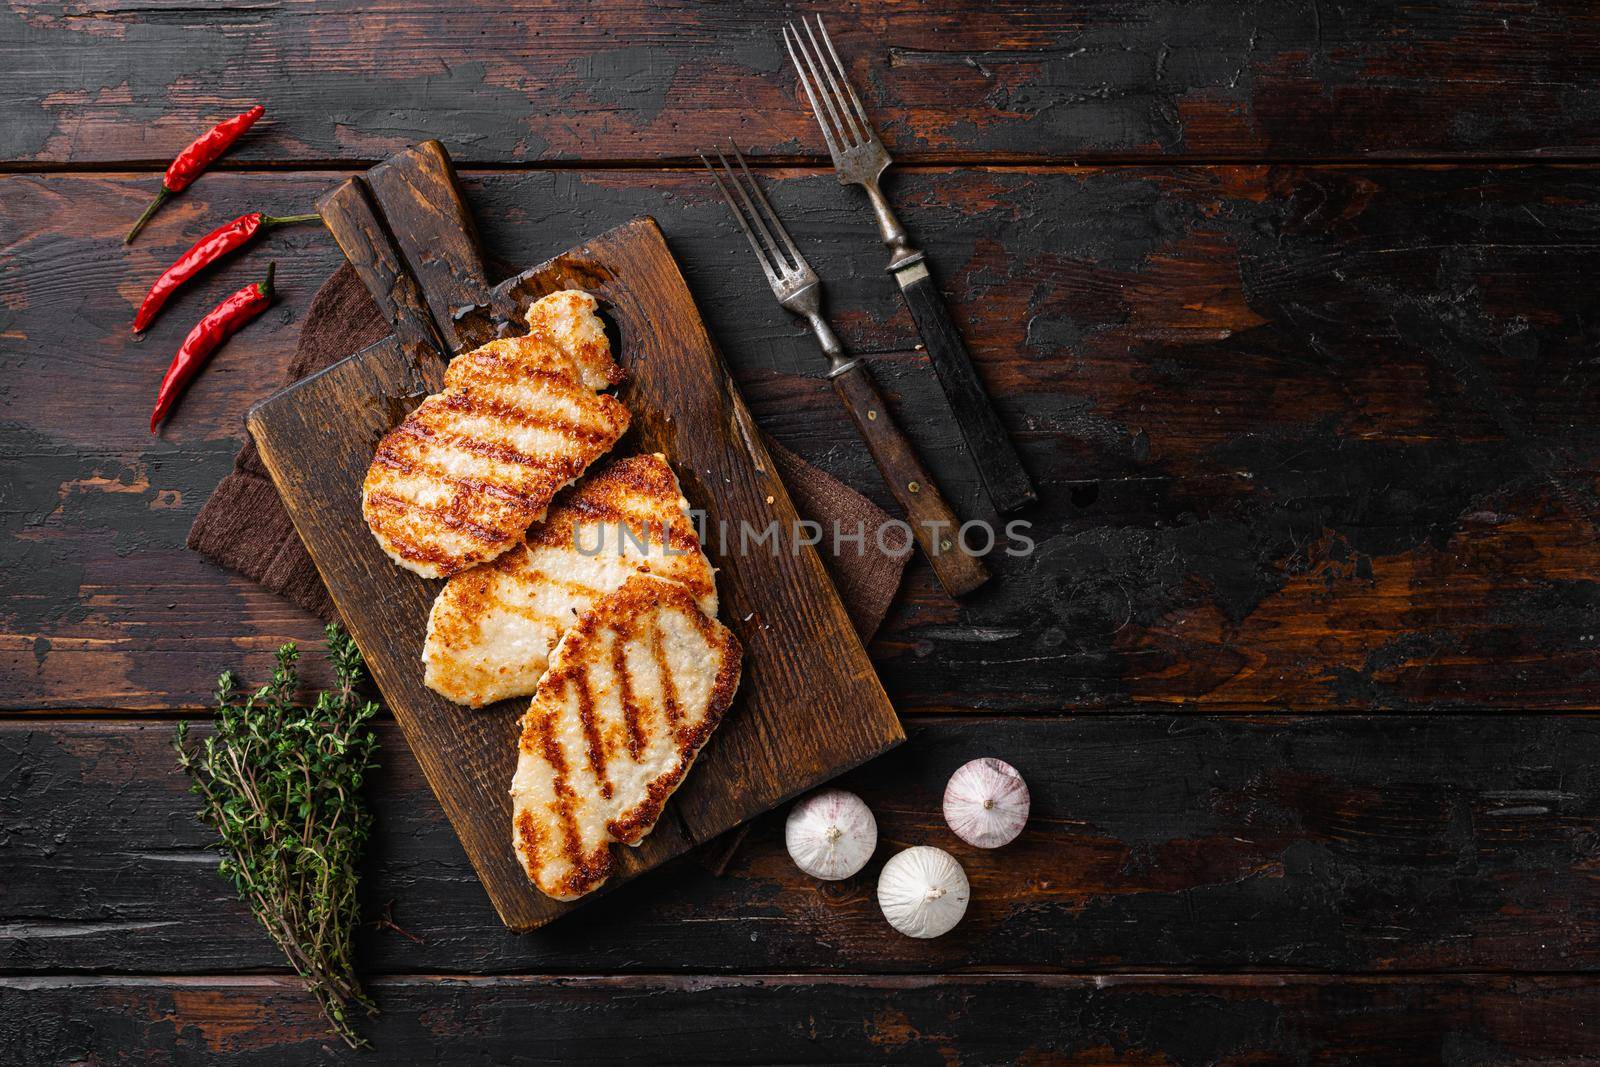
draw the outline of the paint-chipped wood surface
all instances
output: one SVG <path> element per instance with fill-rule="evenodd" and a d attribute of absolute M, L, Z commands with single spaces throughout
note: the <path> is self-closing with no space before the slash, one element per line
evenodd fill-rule
<path fill-rule="evenodd" d="M 484 897 L 469 863 L 428 789 L 395 726 L 383 727 L 374 858 L 365 892 L 371 917 L 389 913 L 412 937 L 370 927 L 361 934 L 361 959 L 372 973 L 668 973 L 685 967 L 718 973 L 883 972 L 910 974 L 1005 969 L 1129 972 L 1217 969 L 1355 973 L 1546 971 L 1558 946 L 1563 970 L 1600 968 L 1600 928 L 1590 907 L 1600 793 L 1600 720 L 1525 716 L 1282 716 L 1251 718 L 1115 713 L 1058 720 L 938 717 L 914 722 L 907 745 L 841 780 L 875 809 L 884 851 L 935 840 L 960 858 L 976 891 L 969 917 L 949 936 L 925 943 L 887 935 L 872 899 L 872 874 L 822 886 L 798 872 L 782 849 L 782 813 L 759 820 L 722 878 L 689 860 L 630 885 L 529 936 L 507 933 Z M 52 720 L 0 724 L 1 803 L 33 817 L 12 829 L 14 862 L 1 899 L 12 941 L 0 943 L 0 972 L 45 976 L 55 971 L 200 974 L 275 968 L 274 952 L 206 862 L 206 831 L 188 818 L 183 778 L 167 762 L 168 722 Z M 1029 832 L 1010 849 L 988 852 L 964 846 L 944 830 L 937 806 L 948 774 L 979 750 L 1009 760 L 1027 777 L 1037 810 Z M 61 868 L 77 872 L 69 887 L 53 876 Z"/>
<path fill-rule="evenodd" d="M 174 718 L 199 714 L 218 669 L 260 678 L 280 640 L 316 641 L 314 620 L 185 552 L 184 533 L 241 442 L 245 410 L 277 386 L 311 294 L 342 257 L 314 228 L 281 230 L 177 298 L 143 340 L 126 327 L 151 277 L 203 231 L 248 209 L 293 213 L 396 148 L 437 136 L 452 150 L 492 258 L 532 263 L 641 214 L 655 216 L 761 429 L 889 505 L 806 336 L 772 305 L 723 206 L 686 162 L 720 136 L 738 136 L 821 274 L 844 342 L 861 351 L 958 512 L 977 506 L 977 488 L 858 197 L 835 184 L 772 27 L 802 11 L 823 11 L 904 169 L 889 190 L 931 258 L 1040 492 L 1030 557 L 994 559 L 995 580 L 956 610 L 918 561 L 870 653 L 912 740 L 846 780 L 877 810 L 885 845 L 864 876 L 824 887 L 799 876 L 782 851 L 781 813 L 759 821 L 721 878 L 687 858 L 532 936 L 503 930 L 392 723 L 387 722 L 360 956 L 386 1012 L 369 1030 L 386 1059 L 908 1060 L 986 1062 L 1595 1061 L 1596 869 L 1600 831 L 1597 341 L 1600 31 L 1593 5 L 1155 2 L 818 5 L 656 3 L 363 5 L 318 1 L 267 5 L 15 4 L 0 12 L 0 906 L 0 1061 L 304 1061 L 337 1055 L 267 943 L 217 876 L 167 748 Z M 966 924 L 932 944 L 895 937 L 876 915 L 872 879 L 891 849 L 923 842 L 954 849 L 979 891 Z M 1037 811 L 1027 837 L 997 854 L 962 848 L 942 827 L 936 799 L 951 768 L 977 754 L 1010 758 L 1030 778 Z M 276 257 L 284 299 L 221 352 L 158 440 L 144 428 L 170 350 L 204 308 L 254 276 Z M 176 146 L 258 97 L 271 110 L 223 167 L 172 202 L 131 249 L 117 243 Z"/>
<path fill-rule="evenodd" d="M 345 0 L 167 6 L 120 0 L 28 1 L 0 14 L 0 99 L 8 105 L 0 139 L 2 157 L 42 164 L 163 161 L 218 113 L 262 97 L 272 110 L 242 162 L 374 161 L 425 136 L 442 136 L 459 163 L 692 159 L 696 150 L 732 132 L 761 153 L 822 154 L 821 137 L 808 123 L 776 29 L 801 13 L 823 13 L 893 152 L 921 158 L 1276 157 L 1593 154 L 1600 145 L 1600 12 L 1581 0 L 1534 4 L 1455 0 L 1407 5 L 1167 0 L 989 0 L 934 4 L 905 0 L 850 5 L 627 0 L 596 3 L 447 0 L 420 8 Z"/>
<path fill-rule="evenodd" d="M 901 713 L 962 711 L 1055 713 L 1151 702 L 1180 709 L 1403 710 L 1582 708 L 1595 706 L 1595 478 L 1600 462 L 1592 293 L 1572 280 L 1600 274 L 1599 178 L 1578 167 L 1284 166 L 917 170 L 894 179 L 908 219 L 938 265 L 1044 499 L 1030 513 L 1033 556 L 990 560 L 997 579 L 955 611 L 919 560 L 874 647 L 878 669 Z M 345 175 L 213 175 L 183 194 L 126 255 L 105 254 L 121 220 L 141 207 L 148 177 L 29 175 L 0 179 L 15 263 L 4 279 L 7 510 L 5 636 L 0 637 L 0 701 L 16 709 L 197 707 L 224 666 L 263 672 L 279 639 L 317 635 L 313 623 L 184 551 L 183 534 L 204 497 L 229 468 L 247 408 L 277 387 L 311 292 L 341 260 L 331 240 L 308 229 L 284 230 L 173 304 L 142 341 L 124 329 L 145 282 L 209 222 L 257 207 L 303 207 Z M 537 260 L 645 212 L 656 216 L 759 424 L 775 438 L 893 508 L 830 388 L 811 340 L 772 304 L 724 207 L 701 176 L 673 171 L 466 173 L 465 184 L 493 257 Z M 941 415 L 942 399 L 860 211 L 826 172 L 778 169 L 770 190 L 825 277 L 844 342 L 868 352 L 886 394 L 960 513 L 973 513 L 979 485 Z M 276 255 L 284 299 L 221 352 L 156 442 L 140 422 L 171 348 L 211 299 L 255 276 L 265 255 Z"/>

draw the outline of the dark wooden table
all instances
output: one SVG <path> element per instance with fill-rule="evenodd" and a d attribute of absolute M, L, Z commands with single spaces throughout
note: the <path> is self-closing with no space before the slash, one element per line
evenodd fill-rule
<path fill-rule="evenodd" d="M 913 740 L 846 781 L 872 803 L 889 850 L 928 841 L 953 848 L 975 884 L 965 924 L 932 944 L 900 938 L 878 916 L 870 875 L 829 886 L 807 880 L 783 854 L 780 816 L 764 817 L 721 878 L 685 861 L 531 937 L 502 930 L 398 734 L 386 723 L 367 896 L 368 927 L 359 958 L 385 1014 L 365 1028 L 386 1061 L 727 1060 L 1487 1061 L 1600 1059 L 1599 585 L 1600 17 L 1590 3 L 1266 3 L 828 4 L 835 35 L 903 167 L 890 192 L 935 265 L 1041 491 L 1030 558 L 994 560 L 998 580 L 958 609 L 917 561 L 871 654 Z M 340 261 L 331 239 L 308 227 L 271 236 L 284 299 L 222 352 L 160 439 L 145 430 L 156 383 L 187 322 L 262 269 L 265 252 L 239 259 L 178 300 L 143 341 L 126 328 L 148 280 L 201 231 L 244 210 L 301 211 L 340 178 L 417 139 L 440 136 L 460 163 L 491 254 L 528 263 L 644 212 L 658 217 L 757 416 L 774 438 L 886 503 L 873 468 L 823 379 L 810 340 L 772 305 L 692 153 L 729 134 L 741 140 L 831 288 L 840 333 L 870 361 L 961 510 L 978 491 L 856 193 L 836 185 L 775 33 L 788 7 L 628 0 L 565 4 L 135 3 L 13 4 L 0 19 L 0 1061 L 304 1060 L 336 1055 L 315 1012 L 223 881 L 169 752 L 174 720 L 200 715 L 220 668 L 259 678 L 280 641 L 317 639 L 313 619 L 185 551 L 185 531 L 241 443 L 243 412 L 280 380 L 312 291 Z M 1031 782 L 1036 810 L 1025 838 L 995 854 L 955 846 L 937 811 L 944 778 L 963 760 L 988 753 L 1013 761 Z M 269 118 L 126 250 L 118 243 L 172 152 L 207 124 L 260 99 Z"/>

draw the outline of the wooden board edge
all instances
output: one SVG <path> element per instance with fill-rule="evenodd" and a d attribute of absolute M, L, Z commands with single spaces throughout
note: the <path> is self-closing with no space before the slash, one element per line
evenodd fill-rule
<path fill-rule="evenodd" d="M 276 488 L 286 477 L 270 442 L 270 434 L 258 432 L 259 410 L 269 401 L 285 399 L 299 387 L 346 365 L 394 342 L 392 337 L 378 342 L 298 382 L 251 408 L 246 417 L 246 423 L 261 460 Z M 378 691 L 383 704 L 389 711 L 418 764 L 432 796 L 459 839 L 462 832 L 456 825 L 457 807 L 440 790 L 426 769 L 427 761 L 418 752 L 410 715 L 390 702 L 368 662 L 369 658 L 365 650 L 361 650 L 369 680 Z M 474 852 L 463 843 L 462 848 L 488 900 L 504 924 L 511 928 L 512 922 L 491 887 L 495 883 L 492 872 L 483 868 Z M 552 899 L 550 903 L 556 907 L 537 924 L 543 925 L 571 909 Z M 298 537 L 304 542 L 296 510 L 285 501 L 285 508 Z M 331 588 L 328 578 L 315 554 L 308 551 L 320 580 Z M 359 646 L 359 640 L 353 630 L 350 635 Z"/>
<path fill-rule="evenodd" d="M 524 923 L 510 918 L 495 905 L 496 915 L 510 931 L 517 934 L 532 933 L 576 910 L 644 877 L 658 875 L 664 866 L 682 860 L 693 850 L 739 830 L 757 819 L 765 817 L 784 805 L 829 783 L 883 756 L 906 742 L 907 738 L 902 727 L 900 737 L 888 741 L 878 749 L 832 771 L 825 777 L 816 779 L 785 796 L 768 808 L 724 829 L 697 839 L 683 828 L 689 843 L 685 849 L 668 857 L 658 865 L 625 879 L 609 881 L 595 891 L 571 901 L 550 900 L 555 907 L 547 916 L 531 923 Z"/>
<path fill-rule="evenodd" d="M 888 714 L 876 714 L 876 748 L 853 753 L 848 763 L 840 764 L 775 800 L 762 799 L 765 807 L 732 824 L 696 834 L 681 816 L 675 820 L 683 845 L 657 862 L 658 867 L 682 855 L 893 749 L 906 740 L 905 729 L 874 668 L 867 672 L 879 698 L 871 702 Z M 300 390 L 356 361 L 373 358 L 379 350 L 399 347 L 396 339 L 389 336 L 252 404 L 245 415 L 247 428 L 275 485 L 292 482 L 277 460 L 264 425 L 265 413 L 288 401 Z M 671 265 L 671 282 L 679 286 L 697 312 L 698 305 L 656 219 L 647 215 L 630 220 L 503 281 L 497 288 L 512 293 L 518 285 L 585 247 L 605 242 L 622 243 L 653 242 Z M 697 324 L 723 381 L 728 385 L 729 410 L 750 460 L 759 472 L 770 477 L 796 514 L 793 502 L 721 352 L 702 320 Z M 529 920 L 529 907 L 514 907 L 516 901 L 502 901 L 491 889 L 496 879 L 481 867 L 471 850 L 464 849 L 501 923 L 518 933 L 536 930 L 588 902 L 657 868 L 641 869 L 577 901 L 540 900 L 537 918 Z M 806 546 L 838 614 L 848 622 L 835 584 L 812 546 Z M 849 639 L 857 644 L 862 659 L 871 665 L 864 646 L 852 627 L 844 627 Z M 449 818 L 452 808 L 429 778 L 430 791 Z M 395 716 L 409 747 L 415 748 L 404 715 Z M 288 510 L 298 536 L 300 532 L 294 509 Z M 320 578 L 327 580 L 312 554 Z"/>
<path fill-rule="evenodd" d="M 265 411 L 278 405 L 289 397 L 317 380 L 335 373 L 353 361 L 366 357 L 369 353 L 377 349 L 398 344 L 397 338 L 390 335 L 308 375 L 280 388 L 250 405 L 246 410 L 245 421 L 246 428 L 259 451 L 264 451 L 258 425 Z M 277 488 L 277 473 L 273 471 L 274 488 Z"/>

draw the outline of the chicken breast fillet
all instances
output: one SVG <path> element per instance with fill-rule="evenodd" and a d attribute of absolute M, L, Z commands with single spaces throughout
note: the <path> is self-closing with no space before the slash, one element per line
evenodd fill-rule
<path fill-rule="evenodd" d="M 688 587 L 650 575 L 637 575 L 597 602 L 560 641 L 522 723 L 518 764 L 512 784 L 514 847 L 530 878 L 543 893 L 564 901 L 597 889 L 613 872 L 612 841 L 636 846 L 650 831 L 732 701 L 739 682 L 741 649 L 731 632 L 702 610 Z"/>
<path fill-rule="evenodd" d="M 704 613 L 715 617 L 718 605 L 713 569 L 703 553 L 676 477 L 662 455 L 640 455 L 618 459 L 586 477 L 554 503 L 544 521 L 530 530 L 525 541 L 492 561 L 451 577 L 436 599 L 430 614 L 423 654 L 426 685 L 450 700 L 476 708 L 507 697 L 532 695 L 562 634 L 600 599 L 637 573 L 649 573 L 684 584 Z"/>
<path fill-rule="evenodd" d="M 520 542 L 529 525 L 543 518 L 552 498 L 613 445 L 629 426 L 629 413 L 617 398 L 595 392 L 620 380 L 592 295 L 567 290 L 538 300 L 526 316 L 536 331 L 522 337 L 499 339 L 456 358 L 446 372 L 444 391 L 430 396 L 380 442 L 363 484 L 363 515 L 382 548 L 399 565 L 426 577 L 443 577 L 493 559 Z"/>

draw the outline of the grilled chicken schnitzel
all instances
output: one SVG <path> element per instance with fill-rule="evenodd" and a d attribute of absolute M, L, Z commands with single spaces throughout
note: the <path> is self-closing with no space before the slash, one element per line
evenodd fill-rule
<path fill-rule="evenodd" d="M 399 565 L 426 577 L 444 577 L 495 558 L 518 543 L 529 526 L 543 518 L 553 496 L 608 450 L 628 427 L 629 413 L 617 398 L 595 392 L 621 380 L 591 296 L 574 290 L 545 296 L 526 315 L 534 332 L 522 337 L 499 339 L 456 358 L 447 369 L 443 391 L 430 396 L 380 442 L 363 484 L 363 514 L 382 548 Z"/>
<path fill-rule="evenodd" d="M 560 636 L 599 599 L 639 572 L 650 573 L 684 584 L 703 613 L 714 617 L 718 606 L 713 569 L 703 554 L 677 481 L 665 459 L 657 454 L 622 458 L 589 475 L 554 503 L 544 521 L 530 530 L 525 541 L 492 561 L 451 577 L 431 608 L 423 655 L 426 685 L 451 700 L 476 708 L 506 697 L 532 695 Z"/>
<path fill-rule="evenodd" d="M 598 601 L 560 640 L 522 723 L 518 766 L 512 784 L 514 848 L 539 890 L 556 899 L 573 900 L 599 887 L 613 871 L 610 843 L 637 844 L 650 831 L 729 705 L 739 682 L 741 649 L 731 632 L 701 609 L 689 587 L 650 575 L 637 575 Z"/>

